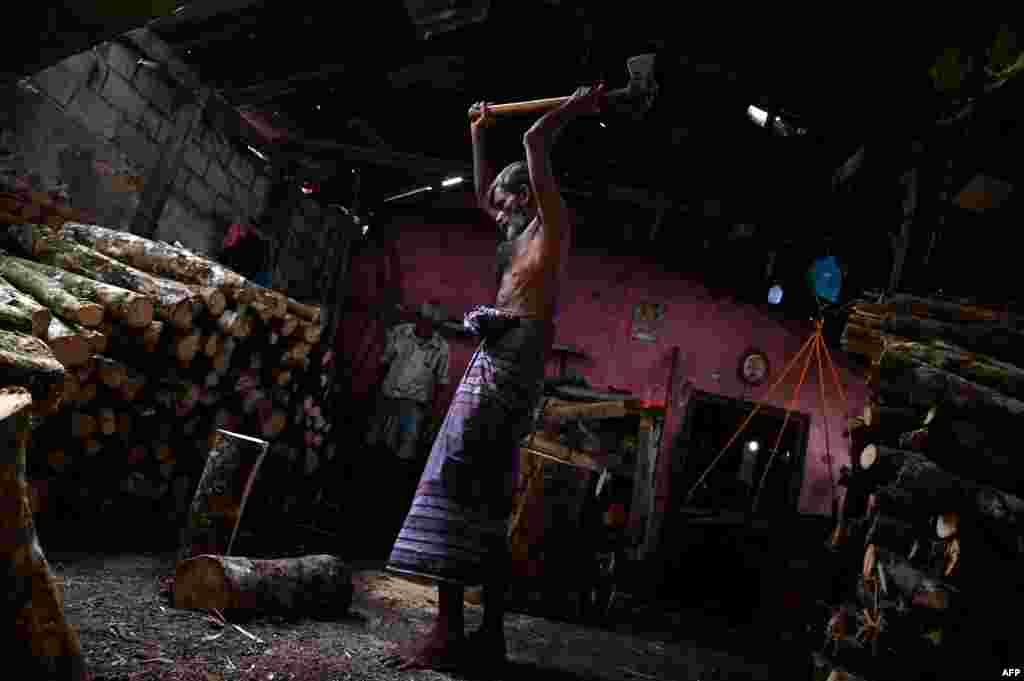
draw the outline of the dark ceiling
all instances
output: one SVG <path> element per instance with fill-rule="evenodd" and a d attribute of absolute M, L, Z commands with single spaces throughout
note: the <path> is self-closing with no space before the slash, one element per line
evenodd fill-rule
<path fill-rule="evenodd" d="M 105 39 L 155 17 L 148 25 L 233 106 L 307 141 L 297 147 L 325 162 L 358 169 L 367 203 L 418 186 L 432 174 L 465 174 L 471 161 L 466 108 L 476 100 L 506 102 L 568 94 L 578 84 L 604 79 L 614 88 L 626 83 L 625 59 L 639 53 L 656 52 L 661 93 L 652 111 L 640 122 L 612 118 L 575 122 L 562 138 L 554 160 L 570 198 L 590 194 L 580 207 L 595 243 L 647 241 L 691 251 L 714 231 L 749 221 L 776 241 L 794 244 L 824 236 L 861 244 L 877 257 L 898 225 L 898 191 L 838 200 L 832 193 L 832 171 L 862 145 L 874 150 L 907 149 L 909 140 L 925 136 L 952 103 L 936 96 L 927 70 L 944 47 L 955 44 L 976 52 L 989 45 L 998 22 L 968 21 L 961 16 L 897 19 L 830 5 L 815 14 L 786 7 L 751 10 L 733 5 L 684 12 L 676 3 L 602 3 L 553 0 L 381 0 L 364 3 L 297 3 L 280 0 L 212 0 L 182 4 L 175 12 L 154 1 L 134 17 L 75 19 L 95 28 L 78 36 Z M 1008 135 L 1021 140 L 1016 115 L 997 113 L 1019 111 L 1021 84 L 1013 83 L 997 96 L 1007 101 L 988 107 L 987 133 L 956 144 L 970 152 L 962 174 L 984 169 L 1013 183 L 1020 174 Z M 750 103 L 781 111 L 811 131 L 802 138 L 776 138 L 751 123 L 744 112 Z M 521 155 L 521 136 L 532 119 L 512 117 L 494 129 L 496 161 L 509 161 Z M 904 152 L 873 153 L 864 168 L 894 178 L 907 167 Z M 324 184 L 328 200 L 351 201 L 350 173 L 340 173 L 341 180 Z M 882 204 L 895 210 L 882 220 L 870 212 Z M 717 219 L 687 220 L 688 215 L 715 217 L 707 202 L 720 206 Z M 406 163 L 404 153 L 441 161 Z M 672 204 L 658 219 L 657 200 Z M 433 201 L 432 207 L 453 203 L 452 197 Z"/>

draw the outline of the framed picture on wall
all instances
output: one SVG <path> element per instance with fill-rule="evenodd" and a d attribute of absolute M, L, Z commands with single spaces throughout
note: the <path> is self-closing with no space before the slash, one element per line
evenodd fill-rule
<path fill-rule="evenodd" d="M 634 309 L 631 327 L 631 339 L 644 342 L 656 342 L 664 319 L 665 305 L 661 303 L 644 302 L 636 305 Z"/>

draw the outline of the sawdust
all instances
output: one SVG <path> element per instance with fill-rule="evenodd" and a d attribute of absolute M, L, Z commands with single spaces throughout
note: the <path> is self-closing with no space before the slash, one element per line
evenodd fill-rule
<path fill-rule="evenodd" d="M 407 673 L 383 667 L 380 659 L 398 646 L 422 638 L 436 612 L 436 590 L 429 582 L 370 571 L 355 573 L 356 598 L 350 613 L 323 620 L 304 618 L 260 617 L 245 622 L 229 620 L 225 627 L 203 613 L 175 609 L 170 601 L 174 555 L 83 555 L 49 551 L 51 566 L 65 584 L 68 622 L 79 630 L 90 681 L 404 681 L 412 679 L 451 681 L 468 677 L 431 672 Z M 730 655 L 685 644 L 655 643 L 624 635 L 511 613 L 507 621 L 511 663 L 503 670 L 495 670 L 487 676 L 495 681 L 608 681 L 612 679 L 635 678 L 657 680 L 698 678 L 712 667 L 728 671 L 729 679 L 796 678 L 793 674 L 775 673 L 764 665 L 750 664 Z M 469 605 L 466 612 L 467 628 L 479 627 L 481 608 Z M 240 624 L 255 640 L 232 625 Z"/>
<path fill-rule="evenodd" d="M 408 576 L 399 576 L 376 573 L 363 573 L 356 576 L 355 581 L 356 590 L 365 593 L 368 597 L 376 599 L 383 605 L 390 607 L 424 610 L 437 609 L 437 589 L 435 584 L 429 580 Z M 479 609 L 479 590 L 467 590 L 466 604 L 468 609 Z"/>

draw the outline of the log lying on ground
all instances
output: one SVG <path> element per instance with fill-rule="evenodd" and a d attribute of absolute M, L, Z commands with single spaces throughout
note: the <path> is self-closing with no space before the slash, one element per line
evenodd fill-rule
<path fill-rule="evenodd" d="M 145 327 L 153 320 L 154 305 L 150 297 L 127 289 L 111 285 L 55 267 L 28 260 L 20 260 L 21 264 L 36 270 L 54 285 L 62 287 L 77 298 L 101 305 L 110 316 L 136 328 Z"/>
<path fill-rule="evenodd" d="M 213 436 L 213 443 L 191 504 L 191 509 L 178 552 L 178 561 L 204 554 L 225 554 L 242 514 L 246 487 L 250 485 L 267 450 L 268 442 L 218 429 Z"/>
<path fill-rule="evenodd" d="M 30 429 L 28 411 L 32 403 L 28 391 L 18 388 L 0 389 L 0 504 L 4 505 L 0 517 L 0 555 L 3 559 L 0 581 L 6 599 L 5 614 L 10 633 L 5 643 L 5 663 L 23 671 L 15 673 L 21 678 L 79 681 L 85 678 L 85 668 L 79 636 L 67 623 L 57 584 L 46 559 L 35 531 L 26 475 L 27 446 Z"/>
<path fill-rule="evenodd" d="M 87 363 L 92 354 L 92 346 L 86 338 L 79 334 L 77 330 L 55 315 L 51 317 L 47 333 L 46 342 L 58 361 L 66 367 L 70 368 L 82 366 Z"/>
<path fill-rule="evenodd" d="M 1024 558 L 1024 500 L 995 488 L 956 476 L 941 468 L 922 454 L 871 445 L 861 454 L 861 464 L 885 495 L 920 514 L 946 513 L 953 512 L 976 519 L 990 541 L 996 542 L 1006 555 Z"/>
<path fill-rule="evenodd" d="M 28 334 L 45 340 L 51 314 L 49 309 L 39 303 L 30 296 L 26 295 L 12 284 L 0 277 L 0 324 L 7 330 Z"/>
<path fill-rule="evenodd" d="M 350 570 L 341 559 L 328 555 L 313 555 L 286 559 L 262 560 L 214 555 L 203 555 L 178 563 L 174 587 L 175 607 L 181 609 L 208 610 L 215 609 L 227 612 L 312 614 L 341 616 L 347 613 L 352 601 L 353 589 Z"/>
<path fill-rule="evenodd" d="M 65 368 L 54 356 L 47 345 L 37 337 L 0 330 L 0 383 L 7 385 L 20 385 L 29 389 L 34 402 L 33 407 L 43 413 L 57 408 L 61 404 L 65 383 Z"/>
<path fill-rule="evenodd" d="M 1018 367 L 981 356 L 942 342 L 925 343 L 910 341 L 891 341 L 887 346 L 881 358 L 882 370 L 897 369 L 908 369 L 918 366 L 929 365 L 1014 398 L 1024 399 L 1024 371 Z"/>
<path fill-rule="evenodd" d="M 29 294 L 40 303 L 46 306 L 53 312 L 88 327 L 98 326 L 103 320 L 104 310 L 102 306 L 79 298 L 66 290 L 60 281 L 54 281 L 30 265 L 25 265 L 26 261 L 10 257 L 0 252 L 0 274 L 16 287 Z"/>
<path fill-rule="evenodd" d="M 83 276 L 96 281 L 148 296 L 153 300 L 156 316 L 182 329 L 190 328 L 200 300 L 188 286 L 175 281 L 157 277 L 75 242 L 62 238 L 46 227 L 38 225 L 20 225 L 7 227 L 7 235 L 19 244 L 25 256 L 44 264 Z"/>
<path fill-rule="evenodd" d="M 895 315 L 885 320 L 883 327 L 885 333 L 912 340 L 926 341 L 939 338 L 966 350 L 982 353 L 996 359 L 1018 366 L 1024 366 L 1024 333 L 997 324 L 985 323 L 964 324 L 930 319 L 921 319 L 906 315 Z"/>

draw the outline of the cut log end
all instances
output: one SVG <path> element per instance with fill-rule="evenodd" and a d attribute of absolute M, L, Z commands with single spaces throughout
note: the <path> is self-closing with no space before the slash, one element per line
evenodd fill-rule
<path fill-rule="evenodd" d="M 97 327 L 102 323 L 104 316 L 104 308 L 98 304 L 90 303 L 82 303 L 78 308 L 76 316 L 78 322 L 84 326 L 89 327 Z"/>
<path fill-rule="evenodd" d="M 44 309 L 41 309 L 30 312 L 31 326 L 31 331 L 32 335 L 38 338 L 45 339 L 51 318 L 51 314 L 49 310 Z"/>
<path fill-rule="evenodd" d="M 867 579 L 872 577 L 878 560 L 877 548 L 873 543 L 867 546 L 865 552 L 862 576 Z"/>
<path fill-rule="evenodd" d="M 119 308 L 118 312 L 124 322 L 129 326 L 135 328 L 142 328 L 146 327 L 154 321 L 154 305 L 149 299 L 139 296 L 124 302 Z"/>
<path fill-rule="evenodd" d="M 866 426 L 870 426 L 878 422 L 878 405 L 872 401 L 864 406 L 863 415 L 863 421 Z"/>
<path fill-rule="evenodd" d="M 187 301 L 175 305 L 168 310 L 167 315 L 168 320 L 176 328 L 183 331 L 189 331 L 192 327 L 194 318 L 193 313 L 193 307 L 191 302 Z"/>
<path fill-rule="evenodd" d="M 216 317 L 222 314 L 226 308 L 227 304 L 227 298 L 223 292 L 216 288 L 212 287 L 202 287 L 199 291 L 200 296 L 209 311 L 211 316 Z"/>
<path fill-rule="evenodd" d="M 32 397 L 27 389 L 15 387 L 0 388 L 0 422 L 30 406 L 32 402 Z"/>
<path fill-rule="evenodd" d="M 92 353 L 92 347 L 82 336 L 73 335 L 59 338 L 48 339 L 47 343 L 57 360 L 66 367 L 79 367 L 87 363 Z"/>
<path fill-rule="evenodd" d="M 863 469 L 869 468 L 877 462 L 879 457 L 879 452 L 876 445 L 867 445 L 862 452 L 860 458 L 860 464 Z"/>
<path fill-rule="evenodd" d="M 952 537 L 958 533 L 960 519 L 958 513 L 952 512 L 939 515 L 936 521 L 936 530 L 938 538 L 947 539 Z"/>

